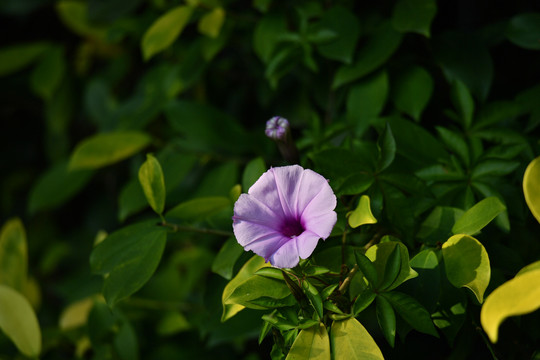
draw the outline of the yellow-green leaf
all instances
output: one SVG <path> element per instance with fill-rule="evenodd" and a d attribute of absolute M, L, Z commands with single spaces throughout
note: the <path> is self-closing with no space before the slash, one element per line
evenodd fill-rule
<path fill-rule="evenodd" d="M 166 49 L 175 41 L 189 21 L 193 10 L 192 6 L 181 5 L 172 9 L 157 19 L 144 34 L 141 44 L 142 51 L 145 61 L 149 60 L 155 54 Z"/>
<path fill-rule="evenodd" d="M 270 265 L 264 262 L 264 258 L 257 256 L 253 256 L 240 270 L 236 276 L 228 283 L 224 289 L 222 296 L 223 311 L 221 321 L 223 322 L 229 319 L 245 308 L 245 306 L 237 304 L 231 300 L 231 296 L 236 289 L 254 275 L 255 272 L 261 268 Z"/>
<path fill-rule="evenodd" d="M 355 210 L 350 213 L 348 217 L 348 221 L 349 225 L 353 228 L 366 224 L 372 224 L 377 223 L 377 219 L 373 216 L 370 205 L 370 198 L 366 195 L 362 195 L 358 204 Z"/>
<path fill-rule="evenodd" d="M 147 134 L 135 131 L 127 131 L 125 132 L 115 132 L 98 134 L 84 140 L 77 145 L 71 156 L 69 166 L 69 170 L 82 169 L 97 169 L 115 163 L 131 156 L 141 150 L 149 144 L 151 139 Z"/>
<path fill-rule="evenodd" d="M 402 283 L 419 275 L 418 273 L 410 267 L 409 260 L 409 256 L 407 248 L 404 244 L 394 241 L 389 241 L 387 242 L 383 242 L 373 246 L 368 249 L 365 254 L 373 263 L 377 272 L 377 277 L 379 280 L 384 279 L 384 275 L 387 261 L 396 245 L 400 247 L 401 266 L 397 277 L 387 289 L 384 290 L 389 291 L 393 289 Z"/>
<path fill-rule="evenodd" d="M 330 360 L 331 356 L 330 349 L 330 343 L 328 334 L 324 325 L 322 323 L 301 331 L 295 340 L 285 360 Z"/>
<path fill-rule="evenodd" d="M 521 275 L 527 272 L 540 269 L 540 261 L 536 261 L 536 262 L 530 264 L 521 269 L 516 275 L 517 276 Z"/>
<path fill-rule="evenodd" d="M 490 280 L 491 270 L 488 255 L 483 245 L 477 240 L 470 236 L 461 234 L 452 236 L 442 245 L 442 252 L 445 266 L 446 274 L 450 283 L 456 287 L 467 287 L 472 291 L 481 304 L 483 301 L 483 296 Z"/>
<path fill-rule="evenodd" d="M 530 313 L 540 308 L 540 269 L 535 269 L 524 273 L 506 282 L 494 290 L 486 299 L 481 311 L 481 323 L 485 331 L 493 343 L 497 342 L 498 338 L 498 329 L 501 323 L 508 317 Z"/>
<path fill-rule="evenodd" d="M 530 210 L 539 223 L 540 221 L 540 157 L 537 157 L 529 164 L 525 172 L 523 180 L 523 188 L 525 199 Z"/>
<path fill-rule="evenodd" d="M 151 154 L 147 154 L 147 160 L 142 165 L 139 170 L 139 174 L 138 175 L 140 183 L 146 198 L 151 207 L 156 213 L 161 215 L 163 212 L 165 204 L 165 197 L 166 193 L 163 172 L 160 164 L 156 158 Z"/>
<path fill-rule="evenodd" d="M 479 202 L 468 210 L 457 220 L 452 229 L 453 234 L 461 234 L 472 235 L 478 232 L 483 228 L 503 211 L 506 209 L 505 205 L 496 197 L 488 197 Z"/>
<path fill-rule="evenodd" d="M 62 0 L 57 3 L 56 8 L 58 14 L 63 23 L 73 32 L 81 36 L 92 37 L 94 38 L 105 39 L 107 30 L 106 28 L 92 24 L 88 21 L 88 5 L 86 2 L 75 0 Z"/>
<path fill-rule="evenodd" d="M 371 336 L 361 323 L 354 318 L 350 318 L 342 321 L 334 321 L 331 328 L 331 339 L 334 351 L 334 360 L 385 360 L 378 346 Z"/>
<path fill-rule="evenodd" d="M 200 33 L 213 38 L 218 38 L 219 34 L 225 19 L 225 13 L 224 9 L 220 7 L 216 7 L 211 11 L 205 14 L 200 20 L 198 24 L 198 29 Z"/>
<path fill-rule="evenodd" d="M 65 308 L 60 316 L 59 324 L 59 328 L 64 331 L 71 330 L 82 326 L 86 324 L 88 319 L 89 314 L 95 302 L 94 297 L 88 297 L 81 300 L 75 302 L 71 304 L 66 308 Z"/>
<path fill-rule="evenodd" d="M 12 340 L 21 353 L 29 357 L 37 357 L 41 351 L 41 333 L 38 321 L 33 309 L 28 301 L 22 294 L 11 288 L 0 284 L 0 328 L 6 336 Z"/>
<path fill-rule="evenodd" d="M 0 232 L 0 284 L 4 284 L 17 290 L 23 293 L 27 280 L 27 243 L 25 230 L 20 218 L 14 218 L 7 221 L 2 228 Z"/>

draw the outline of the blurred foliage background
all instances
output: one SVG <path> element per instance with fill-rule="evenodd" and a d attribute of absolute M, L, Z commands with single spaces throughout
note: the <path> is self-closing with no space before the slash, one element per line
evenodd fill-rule
<path fill-rule="evenodd" d="M 233 260 L 221 264 L 216 257 L 231 229 L 231 205 L 239 183 L 248 188 L 257 169 L 284 164 L 274 144 L 264 136 L 264 121 L 277 114 L 288 118 L 305 166 L 318 168 L 326 177 L 339 179 L 342 174 L 321 151 L 376 140 L 385 123 L 391 123 L 399 156 L 392 166 L 427 186 L 439 204 L 466 210 L 486 196 L 498 196 L 509 209 L 485 235 L 493 240 L 486 245 L 492 264 L 492 289 L 514 275 L 521 267 L 539 259 L 538 225 L 524 204 L 520 185 L 526 165 L 539 153 L 540 93 L 540 7 L 537 2 L 403 0 L 378 2 L 335 1 L 133 0 L 3 0 L 0 4 L 0 20 L 4 35 L 0 49 L 0 220 L 20 218 L 26 231 L 28 278 L 20 288 L 37 313 L 43 340 L 41 358 L 267 359 L 272 345 L 268 339 L 259 346 L 256 340 L 261 327 L 260 312 L 246 311 L 221 324 L 221 294 L 226 282 L 250 256 L 233 247 L 227 250 Z M 95 243 L 123 226 L 155 217 L 149 209 L 137 179 L 138 169 L 152 151 L 164 169 L 168 208 L 199 198 L 212 199 L 213 214 L 177 213 L 188 226 L 214 229 L 214 233 L 187 231 L 170 234 L 156 273 L 140 291 L 123 302 L 112 314 L 100 299 L 104 279 L 90 271 L 89 258 Z M 470 324 L 455 341 L 413 334 L 393 349 L 378 342 L 387 358 L 493 358 L 477 328 Z M 528 359 L 538 347 L 538 316 L 508 326 L 495 350 L 503 359 Z M 408 197 L 398 197 L 389 218 L 411 245 L 426 213 L 398 217 Z M 114 134 L 91 151 L 90 159 L 74 161 L 74 151 L 95 135 Z M 0 334 L 0 359 L 22 357 L 7 336 Z M 411 182 L 407 195 L 419 189 Z M 419 343 L 427 357 L 418 354 Z"/>

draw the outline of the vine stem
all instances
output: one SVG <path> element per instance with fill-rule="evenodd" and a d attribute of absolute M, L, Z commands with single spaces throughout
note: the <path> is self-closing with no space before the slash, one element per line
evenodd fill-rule
<path fill-rule="evenodd" d="M 189 232 L 193 232 L 205 234 L 211 234 L 221 236 L 230 237 L 234 235 L 232 232 L 228 231 L 213 229 L 203 228 L 199 228 L 171 223 L 164 221 L 159 225 L 170 228 L 174 232 L 184 231 Z"/>
<path fill-rule="evenodd" d="M 355 276 L 359 269 L 358 265 L 356 263 L 345 279 L 341 284 L 338 289 L 338 290 L 342 295 L 345 290 L 346 290 L 354 276 Z"/>

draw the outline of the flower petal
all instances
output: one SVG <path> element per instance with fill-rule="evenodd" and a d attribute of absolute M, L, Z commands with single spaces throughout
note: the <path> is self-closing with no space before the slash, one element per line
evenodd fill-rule
<path fill-rule="evenodd" d="M 252 251 L 256 254 L 264 258 L 267 262 L 271 256 L 275 253 L 277 248 L 280 243 L 285 243 L 288 239 L 284 237 L 278 233 L 269 233 L 258 238 L 246 245 L 244 248 L 247 251 Z"/>
<path fill-rule="evenodd" d="M 234 220 L 233 227 L 233 231 L 237 240 L 240 245 L 245 246 L 262 237 L 267 236 L 271 234 L 280 234 L 273 229 L 259 224 L 258 224 L 243 220 Z"/>
<path fill-rule="evenodd" d="M 305 231 L 296 238 L 297 245 L 298 251 L 300 258 L 305 259 L 309 257 L 313 252 L 318 243 L 320 236 L 317 234 L 310 231 Z"/>
<path fill-rule="evenodd" d="M 302 216 L 302 218 L 316 216 L 326 213 L 335 209 L 337 201 L 332 189 L 325 178 L 311 170 L 307 169 L 302 179 L 302 183 L 299 189 L 297 204 L 298 211 Z"/>
<path fill-rule="evenodd" d="M 241 194 L 234 206 L 234 213 L 233 220 L 242 220 L 258 224 L 277 230 L 281 229 L 283 223 L 282 218 L 278 216 L 264 203 L 247 194 Z"/>
<path fill-rule="evenodd" d="M 320 238 L 325 239 L 329 236 L 337 220 L 337 216 L 336 212 L 332 211 L 316 216 L 308 216 L 304 215 L 302 219 L 303 226 L 306 230 L 318 235 Z"/>
<path fill-rule="evenodd" d="M 269 259 L 270 263 L 274 266 L 280 268 L 291 268 L 297 265 L 299 261 L 299 257 L 297 243 L 297 238 L 293 238 L 283 244 Z"/>

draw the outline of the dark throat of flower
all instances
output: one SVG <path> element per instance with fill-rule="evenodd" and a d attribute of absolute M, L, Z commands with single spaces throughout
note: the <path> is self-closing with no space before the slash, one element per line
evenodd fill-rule
<path fill-rule="evenodd" d="M 305 229 L 299 219 L 287 219 L 284 223 L 281 229 L 281 233 L 285 236 L 290 238 L 298 236 L 303 233 Z"/>

